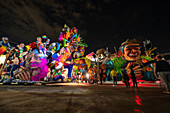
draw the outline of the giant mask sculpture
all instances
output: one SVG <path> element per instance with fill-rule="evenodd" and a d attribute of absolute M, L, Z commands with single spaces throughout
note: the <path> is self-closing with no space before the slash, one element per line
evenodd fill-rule
<path fill-rule="evenodd" d="M 119 54 L 124 57 L 127 61 L 136 61 L 140 58 L 141 52 L 140 48 L 141 48 L 140 42 L 139 42 L 135 39 L 127 39 L 126 41 L 122 43 L 120 49 Z"/>

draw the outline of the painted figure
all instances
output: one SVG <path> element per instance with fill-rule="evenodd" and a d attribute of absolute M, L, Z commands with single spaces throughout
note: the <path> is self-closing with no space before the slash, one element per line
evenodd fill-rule
<path fill-rule="evenodd" d="M 133 87 L 137 87 L 137 85 L 136 76 L 140 76 L 141 74 L 140 65 L 142 62 L 140 61 L 141 49 L 140 51 L 141 45 L 141 43 L 135 39 L 129 39 L 127 40 L 121 44 L 119 52 L 120 55 L 124 57 L 127 62 L 124 64 L 124 68 L 127 70 L 127 74 L 132 76 L 131 77 L 131 78 L 133 82 Z"/>
<path fill-rule="evenodd" d="M 3 37 L 1 42 L 0 40 L 0 56 L 2 54 L 6 54 L 7 52 L 6 53 L 7 49 L 9 52 L 9 50 L 11 46 L 9 42 L 9 41 L 8 37 L 4 37 Z"/>

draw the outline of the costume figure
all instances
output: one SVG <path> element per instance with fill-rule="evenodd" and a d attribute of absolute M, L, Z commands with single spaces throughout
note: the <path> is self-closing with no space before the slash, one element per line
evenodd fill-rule
<path fill-rule="evenodd" d="M 30 74 L 32 74 L 31 76 L 31 80 L 34 81 L 39 81 L 43 79 L 43 78 L 47 76 L 48 70 L 46 56 L 46 45 L 49 44 L 50 38 L 49 40 L 46 36 L 42 36 L 42 38 L 46 39 L 47 41 L 44 43 L 42 43 L 42 41 L 41 37 L 38 37 L 37 38 L 37 42 L 35 43 L 30 44 L 31 47 L 29 48 L 31 48 L 33 52 L 32 55 L 33 53 L 32 60 L 30 62 L 30 66 L 33 70 L 34 69 L 33 73 Z"/>
<path fill-rule="evenodd" d="M 15 62 L 7 67 L 7 72 L 10 72 L 11 76 L 11 79 L 14 79 L 14 71 L 19 68 L 20 68 L 19 64 L 19 60 L 16 56 L 15 59 L 12 61 Z"/>
<path fill-rule="evenodd" d="M 81 79 L 82 83 L 85 76 L 87 69 L 86 70 L 87 66 L 84 59 L 80 59 L 79 62 L 79 68 L 78 68 L 81 73 Z"/>
<path fill-rule="evenodd" d="M 64 64 L 64 68 L 67 68 L 68 70 L 68 81 L 71 82 L 71 75 L 73 67 L 74 60 L 73 59 L 71 54 L 70 57 L 66 60 Z"/>
<path fill-rule="evenodd" d="M 5 83 L 12 83 L 10 82 L 15 81 L 14 72 L 15 71 L 20 68 L 19 61 L 20 60 L 16 57 L 15 57 L 12 64 L 8 65 L 7 67 L 7 71 L 6 71 L 8 75 L 9 73 L 10 77 L 10 78 L 2 82 Z"/>
<path fill-rule="evenodd" d="M 43 78 L 47 76 L 48 70 L 47 64 L 47 60 L 44 58 L 37 57 L 35 54 L 34 57 L 33 56 L 31 62 L 30 66 L 33 70 L 33 67 L 37 72 L 36 73 L 32 73 L 32 75 L 31 80 L 34 81 L 39 81 L 43 79 Z"/>
<path fill-rule="evenodd" d="M 144 75 L 143 79 L 147 81 L 155 81 L 155 79 L 153 73 L 153 66 L 154 65 L 151 64 L 147 65 L 144 69 Z M 157 49 L 157 47 L 154 47 L 152 50 L 152 44 L 150 40 L 145 40 L 144 42 L 143 40 L 143 45 L 145 49 L 145 53 L 147 57 L 151 57 L 152 56 L 156 54 L 153 52 L 153 51 Z M 143 60 L 142 62 L 145 63 L 151 60 L 144 59 Z M 150 59 L 152 60 L 154 59 Z"/>
<path fill-rule="evenodd" d="M 50 38 L 49 40 L 48 37 L 45 35 L 43 35 L 41 39 L 41 37 L 37 37 L 36 45 L 39 53 L 41 56 L 42 57 L 46 57 L 47 56 L 46 53 L 47 49 L 46 48 L 46 44 L 47 46 L 50 42 Z M 42 38 L 47 40 L 46 41 L 46 42 L 43 43 L 42 40 Z"/>
<path fill-rule="evenodd" d="M 94 66 L 92 67 L 91 65 L 90 68 L 88 70 L 88 74 L 90 74 L 89 77 L 89 83 L 95 83 L 95 79 L 96 67 Z"/>
<path fill-rule="evenodd" d="M 53 73 L 50 73 L 56 76 L 54 77 L 58 78 L 54 80 L 58 80 L 59 77 L 59 80 L 62 76 L 63 71 L 64 67 L 63 69 L 64 64 L 65 64 L 65 69 L 66 68 L 69 68 L 68 73 L 69 76 L 68 81 L 71 80 L 71 74 L 73 66 L 72 63 L 71 65 L 69 64 L 68 63 L 70 63 L 71 62 L 68 62 L 65 61 L 70 58 L 70 60 L 73 64 L 73 61 L 71 57 L 72 50 L 72 46 L 69 46 L 65 48 L 64 47 L 60 49 L 60 51 L 58 54 L 57 52 L 52 55 L 52 59 L 51 72 Z M 66 62 L 67 63 L 67 64 L 66 64 L 64 63 Z"/>
<path fill-rule="evenodd" d="M 106 76 L 106 64 L 102 64 L 100 67 L 100 82 L 102 86 L 103 82 L 102 83 L 103 79 L 105 82 Z"/>
<path fill-rule="evenodd" d="M 0 56 L 2 54 L 6 54 L 7 52 L 6 51 L 10 49 L 11 46 L 9 42 L 7 41 L 9 41 L 8 38 L 9 37 L 4 37 L 3 37 L 1 42 L 0 40 Z"/>
<path fill-rule="evenodd" d="M 140 59 L 141 50 L 140 52 L 141 45 L 140 42 L 134 39 L 129 39 L 127 40 L 121 44 L 119 52 L 120 55 L 124 57 L 127 62 L 124 64 L 124 68 L 126 69 L 128 73 L 127 73 L 129 76 L 130 74 L 133 82 L 133 87 L 137 86 L 136 76 L 142 75 L 141 74 L 141 70 L 139 69 L 140 61 L 139 63 Z"/>
<path fill-rule="evenodd" d="M 153 81 L 154 83 L 155 79 L 153 73 L 153 66 L 154 65 L 151 64 L 147 65 L 147 66 L 143 68 L 144 72 L 144 76 L 143 79 L 147 81 Z M 141 63 L 147 63 L 149 61 L 145 59 L 141 60 L 144 61 Z"/>
<path fill-rule="evenodd" d="M 77 29 L 74 27 L 70 29 L 66 24 L 65 24 L 63 29 L 59 37 L 59 40 L 64 42 L 63 43 L 62 48 L 60 50 L 60 56 L 57 58 L 59 62 L 63 63 L 64 67 L 68 69 L 68 81 L 71 81 L 71 78 L 73 66 L 74 61 L 73 60 L 74 58 L 78 58 L 84 55 L 84 49 L 87 45 L 84 43 L 81 42 L 83 41 L 79 35 L 77 35 L 78 29 Z"/>
<path fill-rule="evenodd" d="M 111 76 L 110 78 L 110 73 L 113 69 L 114 67 L 113 62 L 110 58 L 109 56 L 109 60 L 110 61 L 106 62 L 106 67 L 107 71 L 106 76 L 107 74 L 107 80 L 112 80 Z"/>
<path fill-rule="evenodd" d="M 24 43 L 20 43 L 20 45 L 17 45 L 17 46 L 19 50 L 18 52 L 21 54 L 24 52 L 28 51 L 27 50 Z"/>

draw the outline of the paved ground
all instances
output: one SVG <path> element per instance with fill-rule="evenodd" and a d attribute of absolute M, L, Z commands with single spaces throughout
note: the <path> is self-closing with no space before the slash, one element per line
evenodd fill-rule
<path fill-rule="evenodd" d="M 38 86 L 32 85 L 28 86 L 20 85 L 0 85 L 0 113 L 28 113 L 26 112 L 33 113 L 170 113 L 170 95 L 164 94 L 162 92 L 165 88 L 157 86 L 148 87 L 144 85 L 140 86 L 139 89 L 127 88 L 120 86 L 114 87 L 110 85 L 80 85 L 72 84 L 71 86 L 65 85 L 58 85 Z"/>

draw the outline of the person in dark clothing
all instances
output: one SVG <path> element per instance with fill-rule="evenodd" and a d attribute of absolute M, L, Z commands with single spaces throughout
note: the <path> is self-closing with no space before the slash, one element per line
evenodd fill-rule
<path fill-rule="evenodd" d="M 134 89 L 136 85 L 136 89 L 137 87 L 138 89 L 137 82 L 135 74 L 135 71 L 131 69 L 131 78 L 133 83 L 133 87 Z"/>
<path fill-rule="evenodd" d="M 163 61 L 161 56 L 157 56 L 157 60 L 153 60 L 142 65 L 145 66 L 149 64 L 153 63 L 154 69 L 154 74 L 156 78 L 158 78 L 157 74 L 161 75 L 160 76 L 160 78 L 164 84 L 166 89 L 167 90 L 163 92 L 166 93 L 170 94 L 170 67 L 169 63 L 165 60 L 164 59 Z"/>
<path fill-rule="evenodd" d="M 133 62 L 129 62 L 131 61 L 127 62 L 123 67 L 125 67 L 125 68 L 127 75 L 130 75 L 133 83 L 133 88 L 136 88 L 134 87 L 138 88 L 138 85 L 137 87 L 138 84 L 137 85 L 136 74 L 138 74 L 140 70 L 139 68 L 138 70 L 138 64 L 137 64 Z"/>
<path fill-rule="evenodd" d="M 154 65 L 154 70 L 155 74 L 159 74 L 160 76 L 160 78 L 164 84 L 166 89 L 167 90 L 163 92 L 168 93 L 170 94 L 170 66 L 168 62 L 164 60 L 163 61 L 161 56 L 158 56 L 157 59 L 156 63 Z"/>
<path fill-rule="evenodd" d="M 103 83 L 102 84 L 103 79 L 103 73 L 104 69 L 101 68 L 100 71 L 100 80 L 101 86 Z"/>
<path fill-rule="evenodd" d="M 126 87 L 130 87 L 129 78 L 125 69 L 121 72 L 123 73 L 124 84 L 125 82 Z"/>

